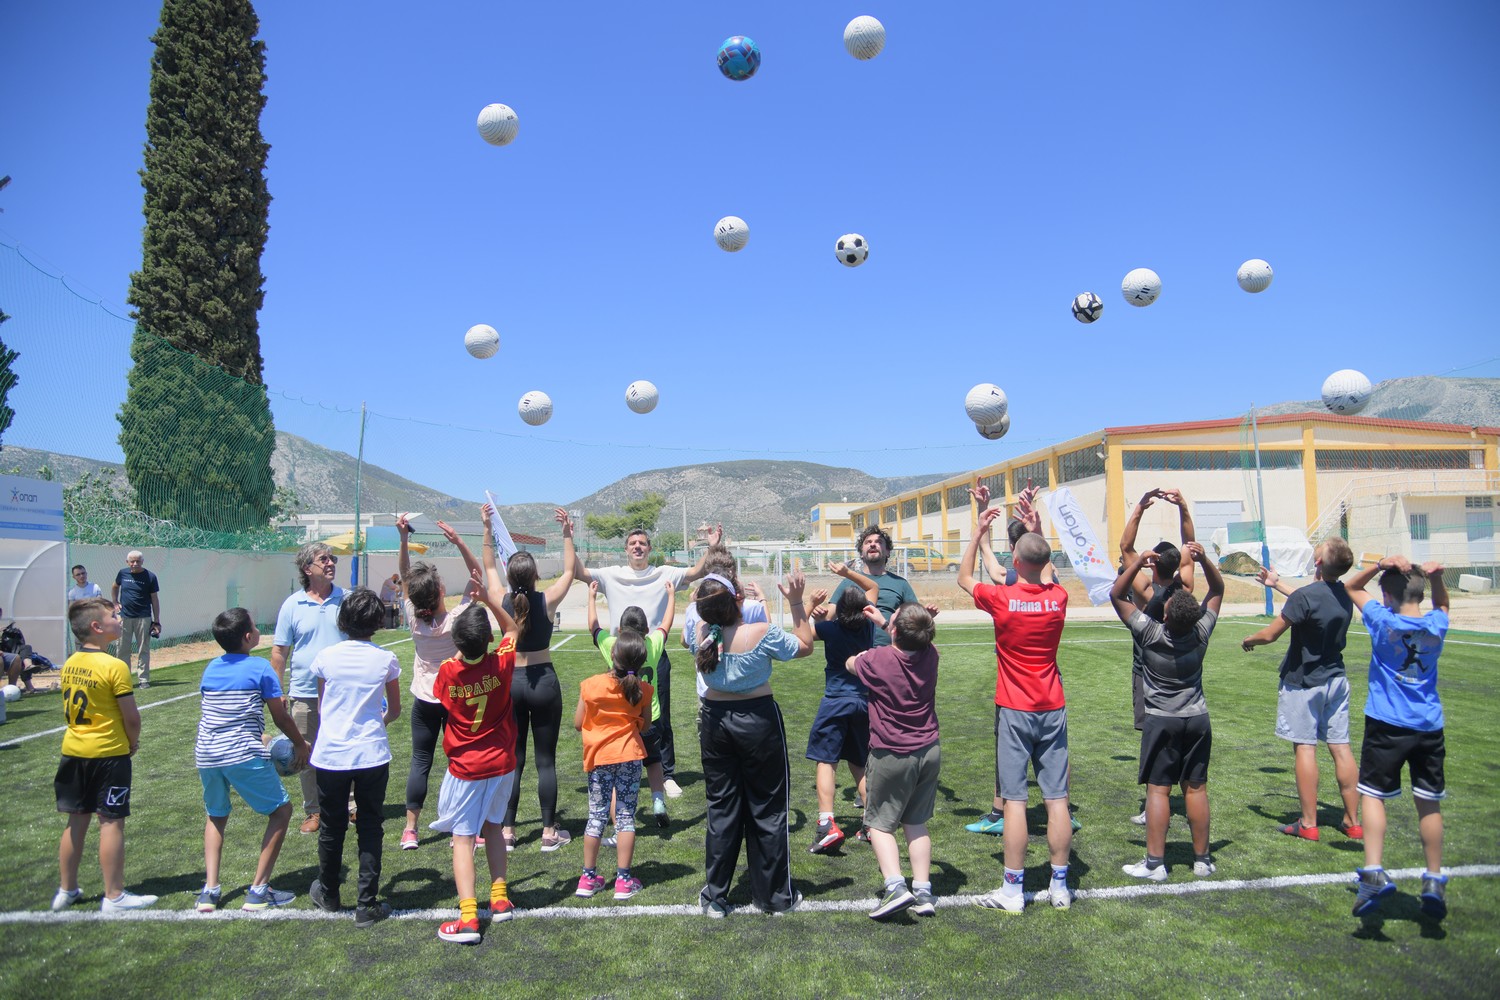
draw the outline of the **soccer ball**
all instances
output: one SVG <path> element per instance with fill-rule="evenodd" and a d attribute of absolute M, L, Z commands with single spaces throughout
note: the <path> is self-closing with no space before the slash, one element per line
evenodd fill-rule
<path fill-rule="evenodd" d="M 3 691 L 3 697 L 6 702 L 15 702 L 21 699 L 21 690 L 19 686 L 12 684 L 6 684 L 0 691 Z"/>
<path fill-rule="evenodd" d="M 1322 386 L 1321 395 L 1324 406 L 1333 413 L 1344 415 L 1354 415 L 1363 410 L 1369 401 L 1373 390 L 1370 380 L 1360 371 L 1346 369 L 1337 371 L 1326 378 Z"/>
<path fill-rule="evenodd" d="M 297 773 L 297 769 L 293 768 L 294 749 L 291 740 L 284 735 L 278 735 L 267 747 L 272 764 L 278 774 L 284 777 Z"/>
<path fill-rule="evenodd" d="M 735 81 L 749 80 L 757 71 L 761 62 L 761 53 L 755 42 L 747 36 L 732 36 L 723 42 L 717 53 L 717 64 L 722 74 L 729 79 Z"/>
<path fill-rule="evenodd" d="M 641 414 L 649 413 L 656 407 L 659 400 L 658 388 L 652 382 L 645 380 L 637 380 L 628 386 L 626 392 L 626 403 L 632 411 Z"/>
<path fill-rule="evenodd" d="M 553 405 L 551 398 L 544 392 L 537 390 L 526 392 L 518 401 L 518 412 L 522 420 L 530 426 L 539 426 L 546 423 L 552 415 Z"/>
<path fill-rule="evenodd" d="M 1081 323 L 1090 324 L 1097 320 L 1102 313 L 1103 302 L 1094 292 L 1085 292 L 1076 296 L 1072 303 L 1072 315 Z"/>
<path fill-rule="evenodd" d="M 721 249 L 728 252 L 736 252 L 742 249 L 747 245 L 749 237 L 749 228 L 743 219 L 735 216 L 726 216 L 718 221 L 714 228 L 714 237 L 716 242 Z"/>
<path fill-rule="evenodd" d="M 465 349 L 474 357 L 480 359 L 486 359 L 493 356 L 498 351 L 499 343 L 499 334 L 493 327 L 483 324 L 479 324 L 469 328 L 464 337 Z"/>
<path fill-rule="evenodd" d="M 883 24 L 873 16 L 863 15 L 852 19 L 846 26 L 843 37 L 845 48 L 857 60 L 869 60 L 880 54 L 885 44 L 885 30 Z"/>
<path fill-rule="evenodd" d="M 836 256 L 840 263 L 848 267 L 856 267 L 867 261 L 869 254 L 868 242 L 860 234 L 845 234 L 836 242 Z"/>
<path fill-rule="evenodd" d="M 1126 301 L 1133 306 L 1142 307 L 1148 306 L 1158 299 L 1161 289 L 1161 280 L 1155 271 L 1147 268 L 1139 268 L 1129 271 L 1122 282 L 1122 293 Z"/>
<path fill-rule="evenodd" d="M 505 146 L 515 139 L 518 131 L 518 116 L 508 105 L 495 103 L 482 108 L 477 120 L 477 127 L 480 135 L 487 143 L 497 146 Z"/>
<path fill-rule="evenodd" d="M 1265 261 L 1260 259 L 1252 259 L 1244 262 L 1240 267 L 1237 273 L 1237 280 L 1240 287 L 1245 291 L 1251 293 L 1257 293 L 1263 291 L 1272 283 L 1273 273 L 1271 266 Z"/>
<path fill-rule="evenodd" d="M 994 384 L 982 383 L 972 387 L 965 398 L 965 411 L 970 420 L 980 427 L 991 427 L 997 424 L 1007 415 L 1008 401 L 1005 392 Z"/>
<path fill-rule="evenodd" d="M 976 424 L 976 431 L 984 438 L 988 440 L 997 440 L 1005 436 L 1010 427 L 1010 418 L 1008 412 L 997 423 L 988 426 Z"/>

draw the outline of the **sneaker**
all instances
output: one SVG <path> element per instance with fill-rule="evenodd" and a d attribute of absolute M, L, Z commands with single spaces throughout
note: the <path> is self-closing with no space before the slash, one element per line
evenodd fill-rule
<path fill-rule="evenodd" d="M 1013 895 L 1007 894 L 1001 889 L 997 889 L 989 893 L 976 897 L 974 901 L 976 905 L 984 908 L 997 909 L 1012 913 L 1022 913 L 1025 905 L 1024 894 L 1018 893 Z"/>
<path fill-rule="evenodd" d="M 1302 826 L 1300 819 L 1277 829 L 1283 834 L 1315 842 L 1319 840 L 1319 832 L 1316 826 L 1310 827 Z"/>
<path fill-rule="evenodd" d="M 465 944 L 474 944 L 479 942 L 482 936 L 479 922 L 477 918 L 466 921 L 461 919 L 447 922 L 440 925 L 437 934 L 440 939 L 446 941 Z"/>
<path fill-rule="evenodd" d="M 643 890 L 643 883 L 638 879 L 633 877 L 617 878 L 614 883 L 614 900 L 619 901 L 627 900 Z"/>
<path fill-rule="evenodd" d="M 475 846 L 476 850 L 482 849 L 485 847 L 486 841 L 484 837 L 476 834 L 475 841 Z"/>
<path fill-rule="evenodd" d="M 830 851 L 842 844 L 845 839 L 845 835 L 835 821 L 831 820 L 824 822 L 819 822 L 815 829 L 815 839 L 808 852 L 813 854 L 822 854 Z"/>
<path fill-rule="evenodd" d="M 84 896 L 80 887 L 70 891 L 59 888 L 53 898 L 50 909 L 55 912 L 64 910 L 69 906 L 80 902 Z"/>
<path fill-rule="evenodd" d="M 987 815 L 974 822 L 966 825 L 965 829 L 970 832 L 998 835 L 1003 835 L 1004 823 L 1003 816 L 992 820 Z"/>
<path fill-rule="evenodd" d="M 1440 920 L 1446 916 L 1447 908 L 1445 896 L 1448 877 L 1444 875 L 1435 875 L 1425 872 L 1422 876 L 1422 886 L 1420 896 L 1420 909 L 1422 913 Z"/>
<path fill-rule="evenodd" d="M 514 903 L 508 899 L 492 900 L 489 907 L 491 923 L 508 921 L 514 918 L 516 910 Z"/>
<path fill-rule="evenodd" d="M 318 832 L 320 825 L 320 815 L 315 813 L 307 816 L 299 827 L 299 832 L 303 834 L 310 834 Z"/>
<path fill-rule="evenodd" d="M 141 690 L 145 690 L 150 688 L 150 682 L 146 680 L 142 680 L 137 687 Z"/>
<path fill-rule="evenodd" d="M 331 891 L 326 891 L 320 880 L 315 880 L 311 885 L 309 891 L 309 897 L 316 907 L 324 911 L 336 913 L 342 910 L 341 902 L 337 888 Z"/>
<path fill-rule="evenodd" d="M 376 923 L 389 917 L 392 911 L 391 906 L 383 900 L 372 906 L 360 906 L 356 908 L 355 919 L 355 927 L 362 929 L 370 927 Z"/>
<path fill-rule="evenodd" d="M 911 906 L 917 899 L 904 882 L 901 886 L 886 891 L 881 901 L 868 915 L 872 919 L 883 919 Z"/>
<path fill-rule="evenodd" d="M 1154 868 L 1147 867 L 1147 863 L 1144 859 L 1138 863 L 1122 866 L 1122 871 L 1126 874 L 1136 878 L 1157 882 L 1163 882 L 1168 879 L 1169 869 L 1164 863 Z"/>
<path fill-rule="evenodd" d="M 402 832 L 400 839 L 400 850 L 416 850 L 420 846 L 416 829 L 407 829 Z"/>
<path fill-rule="evenodd" d="M 1052 878 L 1049 883 L 1048 897 L 1053 908 L 1063 910 L 1069 909 L 1075 897 L 1073 892 L 1068 886 L 1065 879 Z"/>
<path fill-rule="evenodd" d="M 659 828 L 666 828 L 669 824 L 669 818 L 665 802 L 661 799 L 653 798 L 653 804 L 652 811 L 656 823 Z"/>
<path fill-rule="evenodd" d="M 289 891 L 277 890 L 268 885 L 263 892 L 257 892 L 252 888 L 248 893 L 241 909 L 253 911 L 260 911 L 272 907 L 279 907 L 287 905 L 295 899 L 295 893 Z"/>
<path fill-rule="evenodd" d="M 571 842 L 571 835 L 566 829 L 558 829 L 555 835 L 550 839 L 544 836 L 541 841 L 541 851 L 546 852 L 553 852 L 565 846 Z"/>
<path fill-rule="evenodd" d="M 1389 878 L 1386 872 L 1380 869 L 1362 869 L 1357 869 L 1357 899 L 1352 910 L 1353 916 L 1363 916 L 1374 912 L 1384 898 L 1396 891 L 1396 886 Z"/>
<path fill-rule="evenodd" d="M 612 848 L 617 848 L 617 835 L 611 835 L 601 839 L 601 846 Z"/>
<path fill-rule="evenodd" d="M 933 916 L 935 912 L 935 898 L 928 890 L 913 890 L 914 901 L 911 907 L 912 914 L 922 916 Z"/>
<path fill-rule="evenodd" d="M 514 851 L 517 845 L 517 838 L 513 835 L 502 835 L 503 842 L 507 853 Z"/>
<path fill-rule="evenodd" d="M 862 825 L 860 829 L 855 835 L 855 841 L 862 843 L 870 843 L 870 828 L 866 825 Z"/>
<path fill-rule="evenodd" d="M 1142 826 L 1146 825 L 1147 821 L 1146 811 L 1143 809 L 1140 813 L 1130 818 L 1130 822 L 1135 825 Z"/>
<path fill-rule="evenodd" d="M 786 909 L 778 911 L 769 911 L 771 916 L 782 916 L 793 912 L 799 908 L 804 900 L 803 894 L 799 891 L 794 890 L 793 897 L 790 903 Z"/>
<path fill-rule="evenodd" d="M 1081 830 L 1082 826 L 1081 822 L 1077 819 L 1075 815 L 1070 818 L 1072 832 L 1077 832 Z"/>
<path fill-rule="evenodd" d="M 157 895 L 139 895 L 126 891 L 122 891 L 121 895 L 113 899 L 106 897 L 101 901 L 101 912 L 107 913 L 128 911 L 152 906 L 159 900 Z"/>
<path fill-rule="evenodd" d="M 682 796 L 683 790 L 673 778 L 669 777 L 665 779 L 663 787 L 667 796 L 671 798 L 678 798 Z"/>
<path fill-rule="evenodd" d="M 856 791 L 854 798 L 854 803 L 857 810 L 864 810 L 866 806 L 863 797 Z"/>
<path fill-rule="evenodd" d="M 221 888 L 205 889 L 198 894 L 195 903 L 195 910 L 200 913 L 211 913 L 219 908 L 222 892 Z"/>
<path fill-rule="evenodd" d="M 700 895 L 700 906 L 702 914 L 711 919 L 723 919 L 729 914 L 730 908 L 727 903 L 716 900 L 711 901 L 703 899 Z"/>
<path fill-rule="evenodd" d="M 591 898 L 605 887 L 607 881 L 603 876 L 583 874 L 579 880 L 574 895 L 581 898 Z"/>
<path fill-rule="evenodd" d="M 1216 871 L 1216 865 L 1211 859 L 1207 861 L 1195 861 L 1193 868 L 1193 872 L 1194 876 L 1201 878 L 1207 877 L 1213 875 Z"/>
<path fill-rule="evenodd" d="M 1340 822 L 1336 828 L 1351 840 L 1362 840 L 1363 836 L 1363 829 L 1361 824 L 1349 824 Z"/>

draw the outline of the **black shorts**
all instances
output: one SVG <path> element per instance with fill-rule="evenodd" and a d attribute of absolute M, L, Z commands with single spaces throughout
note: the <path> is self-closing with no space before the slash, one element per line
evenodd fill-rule
<path fill-rule="evenodd" d="M 1142 672 L 1132 670 L 1133 711 L 1134 727 L 1136 731 L 1143 731 L 1146 717 L 1144 691 L 1144 676 Z"/>
<path fill-rule="evenodd" d="M 869 750 L 869 719 L 867 703 L 855 698 L 831 698 L 826 696 L 821 701 L 810 731 L 805 757 L 819 763 L 837 764 L 839 760 L 844 760 L 857 767 L 866 767 Z"/>
<path fill-rule="evenodd" d="M 64 813 L 92 814 L 96 812 L 103 818 L 124 818 L 130 814 L 130 789 L 132 777 L 132 759 L 128 756 L 86 758 L 63 755 L 54 782 L 57 810 Z"/>
<path fill-rule="evenodd" d="M 642 734 L 646 755 L 642 763 L 644 767 L 661 762 L 661 735 L 659 727 L 663 724 L 660 719 L 650 725 Z"/>
<path fill-rule="evenodd" d="M 1404 763 L 1409 767 L 1413 797 L 1433 801 L 1445 798 L 1444 762 L 1445 758 L 1444 730 L 1420 731 L 1394 725 L 1366 716 L 1357 789 L 1363 794 L 1384 799 L 1398 797 L 1401 793 L 1401 770 Z"/>
<path fill-rule="evenodd" d="M 1146 714 L 1142 734 L 1138 783 L 1167 786 L 1183 783 L 1205 783 L 1211 755 L 1212 736 L 1209 716 L 1205 714 L 1185 717 L 1171 717 Z"/>

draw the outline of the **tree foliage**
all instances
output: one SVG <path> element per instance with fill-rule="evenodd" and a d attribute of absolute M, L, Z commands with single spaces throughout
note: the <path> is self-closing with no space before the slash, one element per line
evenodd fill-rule
<path fill-rule="evenodd" d="M 268 230 L 269 195 L 264 175 L 268 147 L 260 131 L 264 79 L 264 44 L 256 39 L 258 20 L 250 0 L 165 0 L 154 42 L 143 183 L 145 220 L 142 269 L 133 275 L 128 298 L 137 321 L 126 401 L 119 416 L 127 476 L 141 512 L 199 528 L 231 532 L 265 525 L 271 514 L 274 486 L 269 463 L 276 439 L 264 387 L 257 316 L 264 296 L 260 261 Z"/>
<path fill-rule="evenodd" d="M 648 492 L 643 497 L 626 503 L 622 513 L 610 515 L 588 514 L 585 519 L 588 530 L 600 538 L 620 538 L 637 529 L 652 532 L 666 503 L 664 495 L 654 492 Z"/>
<path fill-rule="evenodd" d="M 12 367 L 19 356 L 18 352 L 10 348 L 0 339 L 0 441 L 3 441 L 3 436 L 10 426 L 15 416 L 14 410 L 7 403 L 8 392 L 17 384 L 19 377 Z M 0 309 L 0 325 L 11 317 Z"/>

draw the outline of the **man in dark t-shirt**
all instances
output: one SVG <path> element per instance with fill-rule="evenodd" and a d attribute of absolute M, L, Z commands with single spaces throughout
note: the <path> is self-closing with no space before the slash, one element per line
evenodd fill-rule
<path fill-rule="evenodd" d="M 144 568 L 144 556 L 139 550 L 132 550 L 127 554 L 126 567 L 118 571 L 112 589 L 112 598 L 119 607 L 123 630 L 118 649 L 119 656 L 129 669 L 134 655 L 139 676 L 139 688 L 149 688 L 151 639 L 160 636 L 159 581 L 154 573 Z"/>
<path fill-rule="evenodd" d="M 1317 798 L 1319 775 L 1315 750 L 1319 742 L 1327 743 L 1345 811 L 1338 828 L 1353 840 L 1363 838 L 1358 816 L 1357 767 L 1350 748 L 1349 723 L 1349 688 L 1342 655 L 1353 612 L 1352 602 L 1339 578 L 1353 566 L 1353 553 L 1345 540 L 1334 538 L 1320 544 L 1315 551 L 1317 581 L 1295 590 L 1282 583 L 1272 569 L 1263 569 L 1256 579 L 1288 597 L 1277 620 L 1242 641 L 1244 651 L 1273 642 L 1289 629 L 1291 633 L 1288 650 L 1281 663 L 1276 734 L 1294 744 L 1295 773 L 1300 809 L 1299 819 L 1279 828 L 1282 833 L 1317 842 Z"/>

